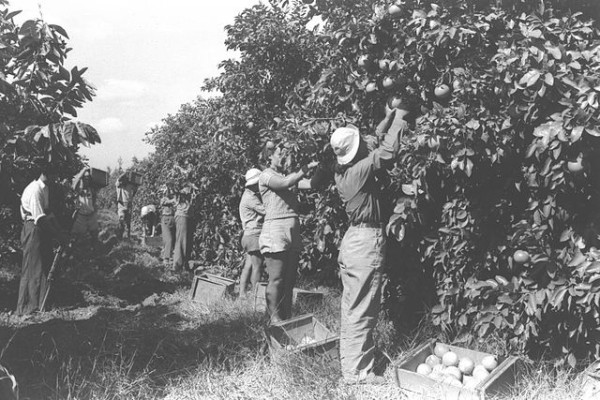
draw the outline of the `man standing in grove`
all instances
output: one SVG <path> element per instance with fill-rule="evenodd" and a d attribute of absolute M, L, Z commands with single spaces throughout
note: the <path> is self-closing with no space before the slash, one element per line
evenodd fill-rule
<path fill-rule="evenodd" d="M 127 172 L 120 175 L 116 182 L 117 194 L 117 209 L 119 221 L 119 228 L 117 234 L 118 238 L 122 240 L 125 230 L 127 233 L 127 238 L 131 238 L 130 232 L 131 228 L 131 209 L 134 195 L 135 195 L 138 186 L 130 180 Z"/>
<path fill-rule="evenodd" d="M 89 239 L 93 247 L 97 239 L 99 228 L 98 219 L 96 209 L 96 201 L 98 188 L 94 187 L 92 183 L 90 168 L 85 166 L 74 178 L 72 188 L 76 191 L 78 196 L 77 209 L 71 232 L 75 237 Z"/>
<path fill-rule="evenodd" d="M 379 146 L 371 151 L 366 142 L 361 136 L 357 127 L 350 125 L 335 130 L 331 137 L 330 142 L 337 159 L 335 178 L 336 187 L 344 203 L 350 225 L 342 240 L 338 259 L 343 287 L 341 306 L 340 352 L 343 381 L 348 384 L 384 384 L 383 377 L 374 375 L 373 370 L 375 362 L 373 333 L 377 320 L 380 306 L 382 279 L 382 271 L 385 259 L 386 239 L 384 235 L 384 218 L 381 201 L 381 184 L 378 180 L 377 174 L 391 165 L 395 159 L 399 149 L 399 141 L 408 124 L 402 119 L 408 114 L 408 110 L 399 109 L 389 112 L 377 129 L 377 135 L 380 139 Z"/>
<path fill-rule="evenodd" d="M 27 314 L 40 310 L 47 287 L 47 277 L 52 261 L 52 239 L 58 240 L 62 243 L 67 242 L 67 237 L 58 226 L 56 220 L 49 210 L 49 183 L 56 177 L 53 168 L 49 163 L 41 161 L 37 163 L 36 173 L 40 172 L 39 177 L 28 185 L 22 193 L 20 210 L 23 223 L 21 238 L 23 253 L 22 268 L 19 289 L 19 294 L 16 313 L 20 315 Z"/>

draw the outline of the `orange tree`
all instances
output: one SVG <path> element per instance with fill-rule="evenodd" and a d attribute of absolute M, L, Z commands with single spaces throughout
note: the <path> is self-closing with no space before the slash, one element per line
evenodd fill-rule
<path fill-rule="evenodd" d="M 218 215 L 205 230 L 224 241 L 195 243 L 205 251 L 223 249 L 222 257 L 239 247 L 221 232 L 239 229 L 235 213 L 242 186 L 240 176 L 247 167 L 258 165 L 257 151 L 267 139 L 284 138 L 295 151 L 296 164 L 315 157 L 329 163 L 328 138 L 333 128 L 351 121 L 369 135 L 383 112 L 383 105 L 398 96 L 419 112 L 385 188 L 391 216 L 387 229 L 391 239 L 387 311 L 394 317 L 402 297 L 400 281 L 409 279 L 406 291 L 431 280 L 437 294 L 431 321 L 451 333 L 484 337 L 493 334 L 504 338 L 513 350 L 561 355 L 573 365 L 578 357 L 600 353 L 598 338 L 600 300 L 598 270 L 600 256 L 595 249 L 597 239 L 598 147 L 598 103 L 600 58 L 598 29 L 574 9 L 597 10 L 596 2 L 545 1 L 534 6 L 525 1 L 406 1 L 396 4 L 384 1 L 316 0 L 312 3 L 276 0 L 244 11 L 228 29 L 227 47 L 240 53 L 239 59 L 223 62 L 221 75 L 208 81 L 205 88 L 221 92 L 221 97 L 195 105 L 175 118 L 189 114 L 189 129 L 172 119 L 152 133 L 151 141 L 163 140 L 165 150 L 179 145 L 183 153 L 191 151 L 202 155 L 187 169 L 184 158 L 175 163 L 186 171 L 204 171 L 194 176 L 204 196 L 203 214 Z M 337 246 L 346 227 L 345 215 L 333 186 L 302 198 L 313 209 L 303 219 L 305 246 L 303 268 L 334 277 Z M 202 142 L 200 151 L 185 144 L 192 136 Z M 315 28 L 306 27 L 315 16 L 321 19 Z M 159 165 L 153 164 L 150 169 L 157 173 Z"/>
<path fill-rule="evenodd" d="M 76 153 L 79 145 L 89 145 L 100 141 L 97 132 L 89 125 L 69 119 L 77 114 L 76 109 L 92 99 L 93 89 L 82 76 L 86 69 L 73 68 L 69 70 L 64 67 L 67 51 L 67 34 L 62 27 L 39 20 L 29 20 L 18 26 L 12 18 L 20 12 L 9 10 L 7 1 L 0 0 L 0 224 L 3 228 L 1 252 L 13 252 L 16 245 L 16 232 L 20 224 L 17 194 L 21 192 L 33 177 L 29 173 L 29 167 L 34 157 L 42 157 L 56 165 L 61 179 L 69 179 L 81 166 L 81 160 Z M 53 190 L 54 195 L 65 190 Z M 68 212 L 63 209 L 65 218 Z"/>

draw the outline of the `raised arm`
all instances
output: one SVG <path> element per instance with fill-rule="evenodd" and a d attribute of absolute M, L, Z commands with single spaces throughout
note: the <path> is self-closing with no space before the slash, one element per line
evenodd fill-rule
<path fill-rule="evenodd" d="M 271 175 L 266 182 L 266 186 L 275 191 L 280 190 L 288 189 L 298 184 L 310 169 L 315 167 L 319 162 L 312 162 L 302 167 L 300 171 L 290 174 L 282 178 L 282 177 Z M 302 189 L 310 189 L 311 186 L 299 188 Z"/>
<path fill-rule="evenodd" d="M 396 110 L 396 112 L 388 115 L 379 125 L 376 132 L 381 138 L 379 147 L 372 152 L 370 156 L 372 159 L 375 170 L 387 167 L 396 157 L 398 153 L 400 140 L 408 126 L 407 122 L 403 118 L 406 113 L 401 110 Z"/>

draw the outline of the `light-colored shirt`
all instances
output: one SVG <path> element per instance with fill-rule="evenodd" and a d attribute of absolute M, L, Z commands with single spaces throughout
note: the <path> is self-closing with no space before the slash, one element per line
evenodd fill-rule
<path fill-rule="evenodd" d="M 185 217 L 189 217 L 189 210 L 191 206 L 191 201 L 182 199 L 182 200 L 178 201 L 176 208 L 175 214 L 176 218 L 178 216 Z"/>
<path fill-rule="evenodd" d="M 176 204 L 176 200 L 174 198 L 170 198 L 165 196 L 160 200 L 161 214 L 165 216 L 173 216 L 174 212 L 173 208 Z"/>
<path fill-rule="evenodd" d="M 345 205 L 350 224 L 369 223 L 383 223 L 380 201 L 380 186 L 375 177 L 375 173 L 383 168 L 397 156 L 399 148 L 399 138 L 408 127 L 407 122 L 397 117 L 390 127 L 377 148 L 370 152 L 368 156 L 351 166 L 342 173 L 335 173 L 336 186 L 341 198 Z"/>
<path fill-rule="evenodd" d="M 78 197 L 78 208 L 79 212 L 83 215 L 88 215 L 92 214 L 95 210 L 95 194 L 92 188 L 86 189 L 81 189 Z"/>
<path fill-rule="evenodd" d="M 265 221 L 269 220 L 294 217 L 297 217 L 298 202 L 296 193 L 289 189 L 284 189 L 276 191 L 268 187 L 270 179 L 274 176 L 280 176 L 282 179 L 286 177 L 270 168 L 266 168 L 261 174 L 259 178 L 259 189 L 262 199 L 265 211 Z"/>
<path fill-rule="evenodd" d="M 117 202 L 123 206 L 128 208 L 131 201 L 137 189 L 137 186 L 129 182 L 119 185 L 118 180 L 116 184 L 117 186 Z"/>
<path fill-rule="evenodd" d="M 33 220 L 36 226 L 40 218 L 44 217 L 49 207 L 49 188 L 45 183 L 38 179 L 31 182 L 24 190 L 21 197 L 21 216 L 24 221 Z"/>
<path fill-rule="evenodd" d="M 260 198 L 256 193 L 249 189 L 245 189 L 239 204 L 239 212 L 244 232 L 248 234 L 255 234 L 261 232 L 265 214 L 265 208 Z"/>

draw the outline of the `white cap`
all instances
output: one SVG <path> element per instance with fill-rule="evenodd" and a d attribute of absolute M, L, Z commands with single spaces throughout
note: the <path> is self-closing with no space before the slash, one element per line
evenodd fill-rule
<path fill-rule="evenodd" d="M 355 126 L 350 124 L 345 127 L 342 127 L 335 130 L 330 139 L 330 143 L 340 165 L 344 165 L 350 163 L 356 155 L 358 151 L 360 143 L 360 136 L 359 129 Z"/>
<path fill-rule="evenodd" d="M 260 169 L 255 168 L 251 168 L 246 172 L 245 177 L 246 182 L 245 186 L 247 187 L 255 184 L 258 182 L 260 174 L 262 173 Z"/>

